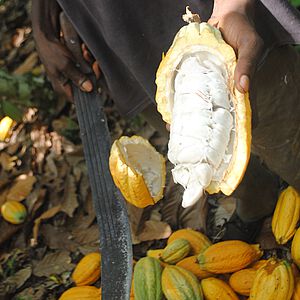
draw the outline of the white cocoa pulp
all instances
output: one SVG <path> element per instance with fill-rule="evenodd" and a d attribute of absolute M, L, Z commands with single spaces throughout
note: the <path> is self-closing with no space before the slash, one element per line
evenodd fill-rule
<path fill-rule="evenodd" d="M 220 182 L 223 177 L 231 158 L 234 138 L 234 112 L 228 85 L 228 76 L 224 65 L 218 57 L 206 51 L 200 51 L 184 57 L 177 68 L 174 80 L 174 94 L 172 114 L 172 122 L 170 128 L 170 135 L 168 155 L 169 160 L 175 165 L 172 171 L 173 178 L 175 182 L 181 184 L 185 189 L 183 196 L 182 206 L 185 207 L 192 205 L 203 196 L 204 190 L 209 186 L 212 181 Z"/>

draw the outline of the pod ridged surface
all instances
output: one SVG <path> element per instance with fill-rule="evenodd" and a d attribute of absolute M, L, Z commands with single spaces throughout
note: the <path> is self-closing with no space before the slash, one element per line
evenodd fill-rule
<path fill-rule="evenodd" d="M 163 292 L 167 300 L 203 300 L 203 296 L 201 287 L 199 282 L 194 274 L 180 267 L 176 266 L 167 266 L 164 270 L 162 276 L 162 286 Z"/>
<path fill-rule="evenodd" d="M 245 296 L 249 296 L 250 295 L 250 291 L 254 281 L 254 279 L 256 275 L 256 270 L 252 268 L 247 268 L 236 272 L 231 275 L 229 279 L 229 283 L 232 289 L 237 293 Z"/>
<path fill-rule="evenodd" d="M 293 294 L 294 288 L 294 279 L 290 264 L 286 261 L 278 261 L 275 259 L 269 259 L 267 265 L 263 267 L 258 270 L 253 283 L 250 294 L 250 300 L 290 300 Z"/>
<path fill-rule="evenodd" d="M 101 257 L 100 253 L 99 253 L 93 252 L 95 253 L 90 253 L 83 257 L 80 261 L 75 268 L 75 269 L 72 274 L 72 279 L 75 283 L 77 286 L 81 286 L 90 285 L 94 283 L 100 278 L 101 270 Z"/>
<path fill-rule="evenodd" d="M 154 258 L 150 257 L 144 257 L 139 260 L 136 264 L 134 270 L 134 298 L 137 300 L 162 300 L 161 276 L 162 268 L 158 260 Z"/>
<path fill-rule="evenodd" d="M 172 242 L 168 244 L 161 254 L 161 260 L 169 264 L 175 264 L 179 261 L 181 260 L 189 254 L 191 249 L 190 243 L 185 239 L 177 239 Z"/>
<path fill-rule="evenodd" d="M 296 230 L 296 226 L 299 220 L 300 216 L 300 196 L 298 192 L 291 186 L 282 191 L 278 199 L 274 213 L 272 219 L 272 230 L 277 242 L 280 244 L 284 244 L 288 242 L 293 236 Z"/>
<path fill-rule="evenodd" d="M 211 277 L 212 278 L 206 278 L 201 281 L 201 285 L 205 299 L 208 300 L 216 300 L 220 299 L 225 300 L 238 300 L 239 298 L 229 285 L 220 279 Z"/>
<path fill-rule="evenodd" d="M 182 238 L 188 240 L 191 246 L 191 253 L 195 255 L 199 254 L 201 252 L 209 246 L 211 245 L 211 243 L 208 237 L 202 233 L 194 230 L 192 229 L 180 229 L 172 233 L 168 239 L 168 244 L 172 242 L 177 239 Z"/>
<path fill-rule="evenodd" d="M 212 273 L 221 274 L 230 273 L 238 271 L 246 267 L 261 257 L 263 253 L 260 249 L 258 244 L 256 245 L 251 245 L 245 242 L 237 240 L 228 240 L 230 241 L 225 241 L 214 244 L 206 249 L 202 253 L 198 255 L 199 264 L 202 269 Z"/>

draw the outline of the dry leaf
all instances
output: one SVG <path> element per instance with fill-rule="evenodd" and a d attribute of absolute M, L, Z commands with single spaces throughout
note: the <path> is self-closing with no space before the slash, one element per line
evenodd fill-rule
<path fill-rule="evenodd" d="M 25 113 L 24 112 L 23 118 L 23 122 L 26 123 L 33 123 L 37 120 L 38 116 L 38 110 L 37 108 L 29 107 Z"/>
<path fill-rule="evenodd" d="M 0 219 L 0 233 L 1 231 L 0 238 L 0 245 L 12 237 L 18 230 L 24 226 L 24 224 L 16 225 L 11 224 L 7 222 L 2 219 Z"/>
<path fill-rule="evenodd" d="M 23 75 L 23 74 L 31 72 L 34 67 L 38 62 L 38 56 L 37 52 L 32 52 L 18 68 L 13 71 L 13 74 L 16 75 Z"/>
<path fill-rule="evenodd" d="M 143 213 L 144 209 L 143 208 L 139 208 L 127 202 L 126 201 L 127 210 L 130 222 L 132 234 L 136 234 L 139 228 L 139 226 Z"/>
<path fill-rule="evenodd" d="M 3 171 L 5 170 L 1 170 L 0 175 L 0 189 L 1 189 L 5 186 L 10 182 L 10 180 L 7 173 L 5 172 Z"/>
<path fill-rule="evenodd" d="M 41 189 L 40 185 L 38 185 L 26 199 L 26 201 L 25 201 L 28 213 L 32 215 L 33 216 L 37 210 L 41 207 L 44 202 L 46 193 L 46 189 Z"/>
<path fill-rule="evenodd" d="M 132 244 L 138 244 L 141 242 L 137 235 L 138 230 L 140 226 L 140 222 L 143 215 L 143 213 L 144 209 L 142 208 L 135 207 L 135 206 L 127 202 L 126 203 L 127 209 L 130 225 L 131 230 L 131 234 Z"/>
<path fill-rule="evenodd" d="M 146 220 L 144 227 L 142 231 L 138 236 L 138 239 L 141 241 L 157 240 L 161 239 L 165 239 L 169 237 L 171 235 L 172 231 L 170 227 L 167 223 L 159 221 L 155 221 L 149 220 L 147 222 Z"/>
<path fill-rule="evenodd" d="M 89 228 L 92 224 L 96 217 L 94 212 L 91 212 L 93 213 L 87 215 L 81 210 L 76 213 L 76 214 L 73 218 L 69 220 L 69 224 L 68 227 L 71 230 L 79 229 L 77 230 L 85 229 Z"/>
<path fill-rule="evenodd" d="M 80 183 L 79 182 L 83 175 L 83 170 L 85 167 L 85 163 L 81 163 L 81 166 L 80 164 L 73 167 L 73 172 L 72 172 L 74 176 L 74 178 L 76 182 L 76 183 Z"/>
<path fill-rule="evenodd" d="M 56 156 L 57 155 L 53 152 L 49 152 L 51 153 L 46 157 L 45 174 L 46 172 L 47 177 L 51 178 L 49 179 L 56 178 L 58 176 L 58 172 L 57 167 L 55 162 Z"/>
<path fill-rule="evenodd" d="M 71 258 L 68 251 L 60 251 L 49 254 L 47 254 L 41 261 L 35 262 L 34 268 L 33 269 L 33 273 L 34 275 L 40 277 L 44 277 L 42 276 L 48 277 L 52 275 L 59 275 L 64 272 L 73 270 L 75 266 L 75 265 L 71 263 Z"/>
<path fill-rule="evenodd" d="M 95 215 L 95 211 L 92 199 L 91 189 L 89 187 L 87 191 L 86 197 L 83 197 L 83 194 L 81 194 L 83 201 L 83 207 L 85 212 L 90 215 L 91 214 Z"/>
<path fill-rule="evenodd" d="M 75 252 L 79 245 L 74 241 L 72 240 L 72 236 L 70 232 L 66 231 L 66 228 L 62 227 L 58 228 L 53 226 L 50 224 L 43 224 L 40 230 L 40 233 L 43 237 L 43 239 L 45 243 L 49 248 L 54 249 L 67 250 L 73 252 Z"/>
<path fill-rule="evenodd" d="M 15 235 L 14 236 L 10 243 L 11 248 L 17 249 L 21 249 L 25 251 L 28 247 L 28 229 L 31 225 L 27 223 L 24 228 L 25 229 L 21 230 Z"/>
<path fill-rule="evenodd" d="M 185 208 L 181 206 L 180 206 L 178 214 L 178 222 L 179 228 L 189 228 L 200 231 L 204 233 L 206 233 L 206 225 L 207 215 L 208 209 L 207 196 L 203 196 L 202 198 L 198 200 L 195 204 L 189 207 Z"/>
<path fill-rule="evenodd" d="M 99 225 L 95 224 L 88 228 L 89 229 L 79 230 L 77 229 L 72 232 L 74 237 L 74 240 L 78 243 L 82 245 L 89 244 L 94 244 L 95 242 L 99 242 L 100 236 L 98 226 Z"/>
<path fill-rule="evenodd" d="M 62 147 L 63 149 L 62 141 L 62 137 L 58 134 L 55 132 L 51 132 L 50 134 L 52 142 L 52 144 L 51 151 L 53 152 L 58 156 L 62 155 Z"/>
<path fill-rule="evenodd" d="M 81 196 L 81 200 L 82 198 L 84 202 L 89 197 L 90 190 L 90 185 L 89 180 L 87 174 L 86 165 L 85 168 L 83 171 L 83 176 L 81 178 L 80 183 L 79 192 Z"/>
<path fill-rule="evenodd" d="M 79 246 L 78 249 L 82 255 L 86 255 L 93 252 L 98 252 L 99 250 L 99 243 L 95 243 L 95 244 Z"/>
<path fill-rule="evenodd" d="M 16 160 L 19 158 L 16 156 L 11 156 L 4 152 L 1 152 L 0 157 L 0 163 L 1 167 L 6 171 L 9 171 L 13 169 L 16 163 Z"/>
<path fill-rule="evenodd" d="M 37 179 L 33 176 L 22 174 L 24 175 L 21 175 L 10 189 L 6 199 L 8 201 L 21 201 L 25 199 L 30 193 L 36 180 Z"/>
<path fill-rule="evenodd" d="M 177 229 L 178 227 L 178 211 L 180 210 L 181 206 L 183 190 L 183 187 L 178 184 L 174 184 L 173 181 L 168 185 L 163 201 L 161 201 L 161 210 L 160 210 L 162 217 L 162 221 L 163 221 L 169 224 L 172 228 Z"/>
<path fill-rule="evenodd" d="M 21 292 L 17 294 L 15 299 L 33 300 L 38 300 L 45 299 L 46 289 L 44 286 L 39 284 L 36 288 L 30 287 L 25 289 Z"/>
<path fill-rule="evenodd" d="M 70 175 L 68 175 L 66 179 L 65 185 L 64 192 L 61 204 L 61 211 L 65 212 L 69 217 L 72 217 L 75 210 L 78 206 L 79 205 L 78 203 L 76 189 L 75 181 L 74 176 Z"/>
<path fill-rule="evenodd" d="M 35 151 L 35 163 L 37 164 L 39 172 L 42 173 L 42 167 L 45 156 L 45 155 L 48 150 L 52 145 L 51 138 L 50 134 L 47 131 L 47 126 L 43 126 L 37 129 L 33 129 L 30 133 L 30 136 L 33 143 L 33 147 Z"/>
<path fill-rule="evenodd" d="M 12 38 L 12 44 L 15 48 L 19 48 L 21 45 L 25 40 L 26 35 L 27 35 L 31 32 L 31 28 L 29 27 L 25 27 L 21 28 L 17 28 L 15 33 Z"/>
<path fill-rule="evenodd" d="M 22 143 L 19 141 L 12 143 L 12 140 L 11 143 L 6 149 L 6 152 L 10 155 L 12 155 L 16 154 L 16 153 L 20 147 Z"/>
<path fill-rule="evenodd" d="M 70 166 L 76 166 L 86 160 L 84 158 L 83 150 L 82 146 L 78 147 L 78 146 L 75 147 L 73 151 L 65 155 L 66 160 Z"/>
<path fill-rule="evenodd" d="M 219 227 L 224 225 L 226 221 L 228 221 L 235 210 L 236 206 L 236 203 L 237 199 L 233 197 L 229 197 L 225 196 L 220 199 L 216 200 L 217 210 L 216 208 L 215 214 L 215 218 L 214 223 L 215 221 L 215 226 Z"/>
<path fill-rule="evenodd" d="M 6 201 L 7 195 L 9 191 L 9 188 L 5 189 L 0 192 L 0 208 Z"/>
<path fill-rule="evenodd" d="M 70 153 L 75 152 L 80 148 L 82 149 L 82 145 L 77 146 L 75 145 L 70 141 L 64 138 L 62 138 L 62 144 L 64 151 L 65 155 L 66 154 Z"/>
<path fill-rule="evenodd" d="M 4 281 L 0 284 L 0 291 L 4 291 L 6 294 L 10 294 L 16 291 L 16 289 L 20 288 L 31 276 L 32 272 L 32 268 L 30 266 L 20 270 L 13 275 L 9 277 Z"/>
<path fill-rule="evenodd" d="M 33 229 L 33 237 L 31 240 L 31 246 L 36 246 L 37 244 L 39 227 L 42 220 L 48 219 L 54 217 L 57 213 L 61 211 L 61 206 L 59 205 L 54 207 L 53 207 L 46 211 L 39 217 L 36 220 L 35 218 L 34 224 L 35 222 Z"/>

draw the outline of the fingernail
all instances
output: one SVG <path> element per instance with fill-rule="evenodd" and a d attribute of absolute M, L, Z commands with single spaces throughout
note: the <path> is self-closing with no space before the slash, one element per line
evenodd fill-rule
<path fill-rule="evenodd" d="M 83 90 L 85 90 L 87 92 L 91 92 L 93 88 L 93 86 L 91 82 L 92 81 L 87 80 L 83 82 L 81 86 Z"/>
<path fill-rule="evenodd" d="M 240 85 L 244 91 L 244 92 L 248 92 L 249 90 L 249 77 L 246 75 L 242 75 L 240 79 Z"/>

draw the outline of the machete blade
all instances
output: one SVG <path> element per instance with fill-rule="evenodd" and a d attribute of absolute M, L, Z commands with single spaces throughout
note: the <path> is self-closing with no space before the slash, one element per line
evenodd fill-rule
<path fill-rule="evenodd" d="M 132 274 L 132 247 L 129 222 L 125 202 L 121 194 L 115 185 L 112 179 L 109 168 L 109 158 L 111 142 L 110 135 L 107 125 L 106 117 L 103 111 L 103 104 L 100 96 L 97 92 L 87 93 L 82 92 L 79 88 L 73 87 L 74 98 L 83 146 L 92 193 L 93 201 L 100 232 L 100 247 L 102 258 L 101 274 L 102 296 L 102 300 L 129 300 Z"/>

